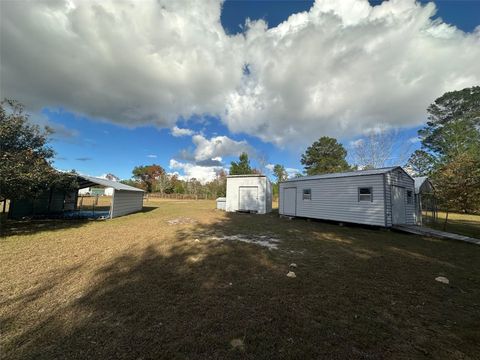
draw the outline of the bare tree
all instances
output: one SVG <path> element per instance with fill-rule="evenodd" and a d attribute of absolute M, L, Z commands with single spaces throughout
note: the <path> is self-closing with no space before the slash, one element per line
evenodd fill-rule
<path fill-rule="evenodd" d="M 399 135 L 397 130 L 381 128 L 368 131 L 363 137 L 353 142 L 352 146 L 354 151 L 354 161 L 361 169 L 379 168 L 395 164 L 404 164 L 408 156 L 412 143 L 409 139 L 403 139 Z"/>

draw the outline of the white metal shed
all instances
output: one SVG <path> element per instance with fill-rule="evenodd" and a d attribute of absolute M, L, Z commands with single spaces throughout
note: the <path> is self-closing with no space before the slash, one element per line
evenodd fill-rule
<path fill-rule="evenodd" d="M 309 176 L 291 179 L 279 184 L 279 213 L 283 215 L 303 217 L 388 227 L 397 224 L 415 224 L 414 179 L 399 166 L 386 168 Z"/>
<path fill-rule="evenodd" d="M 270 180 L 264 175 L 250 174 L 248 175 L 231 175 L 227 177 L 226 200 L 226 211 L 230 212 L 243 211 L 264 214 L 272 211 L 272 186 Z"/>
<path fill-rule="evenodd" d="M 78 176 L 78 181 L 81 188 L 97 185 L 112 189 L 112 200 L 109 214 L 110 218 L 118 217 L 124 215 L 139 211 L 141 211 L 143 207 L 143 201 L 144 191 L 140 189 L 114 181 L 85 175 Z"/>

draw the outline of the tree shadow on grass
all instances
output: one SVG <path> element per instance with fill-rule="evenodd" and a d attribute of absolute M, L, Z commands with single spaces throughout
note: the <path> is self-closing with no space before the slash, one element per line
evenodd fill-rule
<path fill-rule="evenodd" d="M 427 286 L 421 281 L 411 282 L 399 270 L 406 270 L 417 260 L 409 254 L 390 252 L 391 241 L 381 242 L 375 232 L 359 229 L 355 234 L 336 226 L 284 220 L 269 215 L 265 216 L 226 214 L 222 220 L 180 227 L 172 241 L 147 246 L 137 252 L 132 251 L 112 259 L 93 275 L 89 288 L 78 297 L 65 304 L 49 305 L 49 313 L 13 336 L 5 333 L 7 340 L 3 347 L 6 357 L 27 359 L 82 359 L 86 358 L 147 359 L 208 359 L 243 358 L 253 359 L 354 358 L 381 359 L 399 357 L 410 358 L 435 357 L 460 358 L 479 350 L 474 333 L 475 323 L 479 317 L 478 310 L 470 303 L 479 292 L 459 293 L 456 289 Z M 214 235 L 263 234 L 271 232 L 280 237 L 284 243 L 279 250 L 270 250 L 255 245 L 213 239 Z M 14 305 L 19 313 L 32 311 L 29 298 L 18 298 Z M 297 278 L 292 279 L 285 276 L 293 259 L 297 262 Z M 308 252 L 303 254 L 289 252 L 296 247 L 294 243 Z M 230 344 L 233 339 L 239 339 L 243 345 L 235 348 Z M 32 322 L 39 315 L 34 313 L 23 315 Z M 361 250 L 373 256 L 361 257 L 355 255 Z M 454 333 L 461 326 L 466 333 Z"/>
<path fill-rule="evenodd" d="M 80 227 L 94 220 L 80 219 L 43 219 L 39 220 L 5 220 L 0 225 L 0 239 L 3 237 L 7 237 L 17 235 L 28 235 L 48 231 L 48 232 L 71 228 Z"/>

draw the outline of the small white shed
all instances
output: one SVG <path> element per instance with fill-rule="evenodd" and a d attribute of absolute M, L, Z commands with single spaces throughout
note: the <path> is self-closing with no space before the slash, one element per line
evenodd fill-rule
<path fill-rule="evenodd" d="M 415 224 L 414 179 L 399 166 L 386 168 L 309 176 L 291 179 L 279 184 L 279 213 L 284 215 L 363 224 L 387 227 L 398 224 Z"/>
<path fill-rule="evenodd" d="M 272 186 L 270 180 L 264 175 L 251 174 L 247 175 L 231 175 L 227 177 L 226 198 L 226 212 L 234 212 L 238 211 L 243 212 L 252 212 L 260 214 L 271 212 L 272 208 Z"/>

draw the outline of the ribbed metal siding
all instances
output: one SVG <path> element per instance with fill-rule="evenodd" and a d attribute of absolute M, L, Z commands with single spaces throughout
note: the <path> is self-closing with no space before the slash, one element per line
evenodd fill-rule
<path fill-rule="evenodd" d="M 385 174 L 386 182 L 386 221 L 388 227 L 392 226 L 392 211 L 391 190 L 392 186 L 399 186 L 405 188 L 405 212 L 406 210 L 405 218 L 406 224 L 413 225 L 415 224 L 415 201 L 414 197 L 415 191 L 414 180 L 400 169 L 398 169 Z M 412 203 L 410 204 L 407 203 L 407 190 L 412 191 Z"/>
<path fill-rule="evenodd" d="M 376 175 L 366 175 L 351 177 L 330 178 L 306 180 L 292 181 L 285 183 L 281 183 L 279 192 L 280 196 L 279 214 L 283 214 L 283 187 L 297 187 L 296 216 L 364 224 L 381 226 L 385 226 L 385 214 L 384 187 L 383 174 Z M 373 189 L 373 202 L 358 202 L 358 187 L 368 187 Z M 303 200 L 303 189 L 311 189 L 311 200 Z"/>
<path fill-rule="evenodd" d="M 115 190 L 114 195 L 112 209 L 112 218 L 128 214 L 142 210 L 143 206 L 143 192 L 131 191 Z"/>

